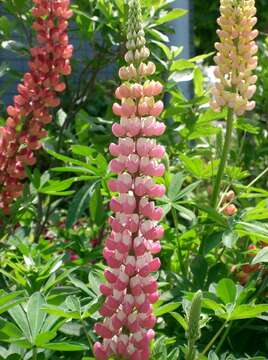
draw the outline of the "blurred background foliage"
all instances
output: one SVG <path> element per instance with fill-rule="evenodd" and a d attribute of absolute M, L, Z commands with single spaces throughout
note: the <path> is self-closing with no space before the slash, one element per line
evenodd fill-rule
<path fill-rule="evenodd" d="M 194 31 L 194 48 L 197 54 L 201 54 L 215 50 L 214 49 L 214 44 L 217 39 L 216 31 L 217 27 L 216 19 L 219 15 L 219 1 L 215 0 L 212 0 L 205 3 L 201 1 L 197 0 L 193 0 L 193 6 L 194 8 L 192 20 Z M 258 29 L 263 33 L 268 33 L 268 19 L 267 4 L 266 0 L 257 0 L 256 5 L 258 12 Z"/>

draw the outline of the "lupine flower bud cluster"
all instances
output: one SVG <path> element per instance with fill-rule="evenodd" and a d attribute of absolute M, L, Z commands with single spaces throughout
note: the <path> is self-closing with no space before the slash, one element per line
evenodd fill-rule
<path fill-rule="evenodd" d="M 220 40 L 215 45 L 218 52 L 214 58 L 216 64 L 215 75 L 218 81 L 212 89 L 213 99 L 211 102 L 211 107 L 218 112 L 225 106 L 233 109 L 234 113 L 239 116 L 243 115 L 246 111 L 253 110 L 256 105 L 252 98 L 256 90 L 256 85 L 257 77 L 252 73 L 257 65 L 257 55 L 258 48 L 254 39 L 258 36 L 258 31 L 253 27 L 257 24 L 255 0 L 221 0 L 221 4 L 220 9 L 221 15 L 218 19 L 218 23 L 222 29 L 216 30 Z"/>
<path fill-rule="evenodd" d="M 98 360 L 107 360 L 111 355 L 118 359 L 145 360 L 150 358 L 150 342 L 154 337 L 153 329 L 156 319 L 152 311 L 152 304 L 158 300 L 157 281 L 153 274 L 160 268 L 160 259 L 153 256 L 161 251 L 160 240 L 163 235 L 163 227 L 157 224 L 163 215 L 162 209 L 155 206 L 153 199 L 163 196 L 165 192 L 165 187 L 156 183 L 153 177 L 160 177 L 164 174 L 165 168 L 161 162 L 166 150 L 151 137 L 163 135 L 166 126 L 155 118 L 163 111 L 163 101 L 155 99 L 163 89 L 161 83 L 146 79 L 156 71 L 154 63 L 145 61 L 149 56 L 149 51 L 145 44 L 144 32 L 141 23 L 141 12 L 139 0 L 131 0 L 130 4 L 127 47 L 128 51 L 125 57 L 128 65 L 120 69 L 119 74 L 124 83 L 116 89 L 116 96 L 120 103 L 114 103 L 113 112 L 120 117 L 120 123 L 114 123 L 112 130 L 114 135 L 119 138 L 118 143 L 110 145 L 110 153 L 115 157 L 110 163 L 110 170 L 117 174 L 117 178 L 109 182 L 110 191 L 120 193 L 110 201 L 111 210 L 116 214 L 110 220 L 112 231 L 106 242 L 103 255 L 109 267 L 105 271 L 106 284 L 101 285 L 100 289 L 106 299 L 100 310 L 100 314 L 104 317 L 103 322 L 95 324 L 95 331 L 103 339 L 102 343 L 98 342 L 94 344 L 94 354 Z"/>
<path fill-rule="evenodd" d="M 227 216 L 232 216 L 236 214 L 238 210 L 235 204 L 232 203 L 236 196 L 235 192 L 232 190 L 231 190 L 227 192 L 222 199 L 221 204 L 222 208 L 222 212 Z"/>
<path fill-rule="evenodd" d="M 34 165 L 36 161 L 35 153 L 41 146 L 40 140 L 48 134 L 43 127 L 53 120 L 49 110 L 60 105 L 59 93 L 65 90 L 65 84 L 61 79 L 63 75 L 69 75 L 71 71 L 70 60 L 74 48 L 69 43 L 67 32 L 68 19 L 72 16 L 72 12 L 69 8 L 69 0 L 32 0 L 35 4 L 32 12 L 35 19 L 33 26 L 37 33 L 37 45 L 31 49 L 31 59 L 29 63 L 29 71 L 24 75 L 23 82 L 18 85 L 18 95 L 14 97 L 14 105 L 7 107 L 8 117 L 5 126 L 0 128 L 0 209 L 8 215 L 11 202 L 22 194 L 23 188 L 23 181 L 26 177 L 26 167 Z"/>

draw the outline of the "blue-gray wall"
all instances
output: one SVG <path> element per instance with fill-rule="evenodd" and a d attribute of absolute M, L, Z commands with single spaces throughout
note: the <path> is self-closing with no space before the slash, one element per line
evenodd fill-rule
<path fill-rule="evenodd" d="M 183 53 L 180 55 L 185 58 L 189 58 L 191 55 L 191 39 L 190 16 L 190 6 L 189 4 L 190 0 L 176 0 L 173 4 L 173 8 L 181 8 L 186 9 L 189 11 L 187 15 L 177 20 L 173 21 L 172 25 L 175 30 L 175 34 L 171 36 L 170 45 L 183 46 L 184 48 Z M 13 52 L 4 50 L 0 48 L 0 66 L 4 63 L 8 63 L 13 70 L 18 71 L 22 73 L 26 72 L 28 68 L 27 63 L 28 60 L 25 56 L 24 58 L 13 53 Z M 9 85 L 8 90 L 3 98 L 1 95 L 3 89 L 3 85 L 6 83 L 4 77 L 0 77 L 0 94 L 1 100 L 6 105 L 12 102 L 12 97 L 16 92 L 16 85 L 13 80 Z M 187 84 L 181 84 L 182 89 L 186 95 L 189 95 L 189 89 Z M 76 42 L 75 37 L 71 35 L 71 44 L 72 42 L 76 48 Z M 0 16 L 5 15 L 3 11 L 0 7 Z M 20 36 L 17 34 L 16 40 L 20 41 Z M 75 52 L 75 56 L 79 56 L 79 52 Z"/>

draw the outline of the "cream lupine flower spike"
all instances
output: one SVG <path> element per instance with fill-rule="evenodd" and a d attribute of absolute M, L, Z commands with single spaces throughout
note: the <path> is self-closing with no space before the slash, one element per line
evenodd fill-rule
<path fill-rule="evenodd" d="M 218 23 L 222 29 L 216 30 L 221 42 L 215 43 L 215 48 L 219 51 L 213 59 L 217 65 L 215 71 L 215 75 L 218 81 L 212 89 L 213 98 L 211 102 L 211 108 L 218 112 L 225 106 L 231 108 L 237 116 L 241 116 L 247 111 L 253 110 L 255 106 L 255 102 L 251 100 L 256 90 L 256 86 L 257 76 L 252 74 L 257 65 L 257 55 L 258 48 L 254 40 L 258 36 L 258 31 L 253 27 L 257 24 L 255 0 L 221 0 L 221 4 L 220 9 L 221 15 L 218 19 Z"/>

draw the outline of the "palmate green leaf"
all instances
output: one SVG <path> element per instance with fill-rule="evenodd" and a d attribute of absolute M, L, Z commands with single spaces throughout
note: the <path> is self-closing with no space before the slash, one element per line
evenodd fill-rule
<path fill-rule="evenodd" d="M 174 318 L 183 328 L 185 332 L 188 331 L 188 327 L 187 322 L 183 316 L 178 313 L 172 312 L 170 313 Z"/>
<path fill-rule="evenodd" d="M 228 278 L 220 280 L 216 288 L 216 293 L 219 298 L 227 305 L 235 302 L 237 295 L 237 290 L 234 282 L 230 279 L 226 279 Z"/>
<path fill-rule="evenodd" d="M 240 305 L 236 307 L 235 308 L 231 313 L 229 316 L 229 319 L 230 321 L 235 320 L 248 319 L 257 317 L 263 313 L 266 312 L 268 312 L 268 304 L 260 304 L 256 305 L 252 304 L 253 305 Z"/>
<path fill-rule="evenodd" d="M 62 319 L 57 316 L 53 315 L 47 315 L 42 327 L 40 331 L 40 333 L 55 332 L 56 332 L 61 325 L 61 324 L 65 322 L 65 319 Z"/>
<path fill-rule="evenodd" d="M 23 309 L 21 305 L 18 305 L 12 308 L 8 311 L 10 315 L 15 322 L 16 324 L 21 330 L 26 338 L 31 342 L 32 342 L 32 337 L 30 328 L 28 320 L 26 314 Z"/>
<path fill-rule="evenodd" d="M 11 27 L 10 20 L 5 16 L 0 16 L 0 32 L 2 32 L 6 38 L 9 38 L 11 33 Z M 1 65 L 0 67 L 1 68 Z M 0 71 L 1 73 L 1 70 Z"/>
<path fill-rule="evenodd" d="M 26 285 L 26 281 L 24 279 L 20 280 L 22 279 L 16 279 L 18 278 L 14 276 L 8 272 L 2 269 L 0 269 L 0 273 L 2 274 L 9 279 L 10 279 L 15 282 L 14 283 L 24 286 Z M 2 309 L 5 309 L 6 304 L 3 304 L 1 307 L 2 310 L 0 310 L 0 314 L 5 311 L 7 311 Z"/>
<path fill-rule="evenodd" d="M 86 169 L 93 174 L 96 175 L 97 171 L 97 169 L 89 164 L 86 163 L 76 159 L 71 158 L 65 155 L 59 154 L 52 150 L 46 148 L 47 153 L 54 157 L 55 158 L 64 162 L 68 164 L 77 165 Z"/>
<path fill-rule="evenodd" d="M 46 304 L 42 308 L 42 310 L 47 313 L 53 315 L 64 318 L 69 319 L 80 319 L 80 313 L 77 311 L 70 311 L 65 308 L 59 306 Z"/>
<path fill-rule="evenodd" d="M 178 9 L 174 9 L 165 15 L 160 17 L 161 18 L 157 19 L 155 23 L 158 25 L 160 25 L 171 21 L 181 17 L 187 14 L 188 12 L 187 10 L 183 9 L 182 9 L 176 8 Z"/>
<path fill-rule="evenodd" d="M 205 239 L 203 249 L 203 255 L 207 255 L 211 250 L 215 248 L 221 244 L 222 240 L 223 233 L 221 232 L 217 232 L 210 235 Z"/>
<path fill-rule="evenodd" d="M 87 173 L 92 174 L 92 171 L 84 168 L 85 167 L 71 166 L 66 166 L 64 167 L 59 167 L 51 168 L 50 170 L 53 172 L 58 172 L 63 173 L 67 172 L 74 173 L 79 173 L 83 174 Z M 96 175 L 92 175 L 87 177 L 89 178 L 87 179 L 96 179 L 100 177 Z"/>
<path fill-rule="evenodd" d="M 43 291 L 46 292 L 53 287 L 56 289 L 56 285 L 60 283 L 63 279 L 67 278 L 72 272 L 76 270 L 75 268 L 71 268 L 66 270 L 64 270 L 57 276 L 54 274 L 50 277 L 44 286 Z"/>
<path fill-rule="evenodd" d="M 71 202 L 68 210 L 66 222 L 66 226 L 69 230 L 73 225 L 81 216 L 85 210 L 88 206 L 90 198 L 91 197 L 95 187 L 97 183 L 95 182 L 92 184 L 86 184 L 76 193 Z"/>
<path fill-rule="evenodd" d="M 224 111 L 218 113 L 213 111 L 211 108 L 200 114 L 197 121 L 197 124 L 202 125 L 200 124 L 204 125 L 208 123 L 216 120 L 225 119 L 227 115 L 227 111 L 226 110 L 222 110 Z"/>
<path fill-rule="evenodd" d="M 25 44 L 18 41 L 12 40 L 1 41 L 0 45 L 3 49 L 11 51 L 20 56 L 26 56 L 29 54 L 27 46 Z"/>
<path fill-rule="evenodd" d="M 45 344 L 42 346 L 44 349 L 48 349 L 56 351 L 84 351 L 88 350 L 88 346 L 85 346 L 87 345 L 81 343 L 67 342 L 54 342 L 56 343 L 51 343 Z"/>
<path fill-rule="evenodd" d="M 175 200 L 180 191 L 184 180 L 183 173 L 179 172 L 181 173 L 173 174 L 172 177 L 171 182 L 168 189 L 167 197 L 171 200 Z"/>
<path fill-rule="evenodd" d="M 2 290 L 0 293 L 0 308 L 1 310 L 1 306 L 5 305 L 9 302 L 17 298 L 24 293 L 22 292 L 24 291 L 16 291 L 8 294 Z"/>
<path fill-rule="evenodd" d="M 211 125 L 206 125 L 206 127 L 202 126 L 204 125 L 199 125 L 197 122 L 192 131 L 189 131 L 189 135 L 186 136 L 188 140 L 193 140 L 198 139 L 202 137 L 208 137 L 220 133 L 220 129 Z"/>
<path fill-rule="evenodd" d="M 195 65 L 189 61 L 184 59 L 179 59 L 174 61 L 171 66 L 170 71 L 174 72 L 175 71 L 182 71 L 192 69 L 196 68 L 195 67 Z"/>
<path fill-rule="evenodd" d="M 210 351 L 208 355 L 208 360 L 219 360 L 219 358 L 215 352 L 214 351 Z"/>
<path fill-rule="evenodd" d="M 199 97 L 203 95 L 204 91 L 204 85 L 203 87 L 204 79 L 202 72 L 199 67 L 196 67 L 194 70 L 193 76 L 194 82 L 194 89 L 195 95 Z"/>
<path fill-rule="evenodd" d="M 251 222 L 238 221 L 236 224 L 236 230 L 240 233 L 247 236 L 259 237 L 260 236 L 265 237 L 267 240 L 268 238 L 268 225 L 264 223 L 258 222 L 257 221 Z"/>
<path fill-rule="evenodd" d="M 41 347 L 45 344 L 46 344 L 55 338 L 57 334 L 58 333 L 54 332 L 50 331 L 52 332 L 44 332 L 37 335 L 35 339 L 35 344 L 37 347 Z"/>
<path fill-rule="evenodd" d="M 259 220 L 263 220 L 268 219 L 268 208 L 266 207 L 258 207 L 256 208 L 248 209 L 243 216 L 243 220 L 246 221 Z"/>
<path fill-rule="evenodd" d="M 202 301 L 202 307 L 205 308 L 209 309 L 214 311 L 216 315 L 221 315 L 226 313 L 225 309 L 223 304 L 218 303 L 215 301 L 211 299 L 207 298 L 203 298 Z"/>
<path fill-rule="evenodd" d="M 115 4 L 120 12 L 121 12 L 122 17 L 123 16 L 125 12 L 124 13 L 125 4 L 124 0 L 115 0 Z"/>
<path fill-rule="evenodd" d="M 168 36 L 156 29 L 150 28 L 151 29 L 146 29 L 149 34 L 155 39 L 158 41 L 161 41 L 166 43 L 170 41 L 169 40 Z"/>
<path fill-rule="evenodd" d="M 79 145 L 72 145 L 71 148 L 72 152 L 77 155 L 80 155 L 86 157 L 90 157 L 88 158 L 93 159 L 93 156 L 96 152 L 96 150 L 87 146 Z"/>
<path fill-rule="evenodd" d="M 84 307 L 83 306 L 83 310 L 82 319 L 84 319 L 90 317 L 98 311 L 104 302 L 105 300 L 105 299 L 104 295 L 93 300 L 88 304 Z"/>
<path fill-rule="evenodd" d="M 88 278 L 90 290 L 92 290 L 95 295 L 100 296 L 102 295 L 100 291 L 100 285 L 102 282 L 102 281 L 98 275 L 93 271 L 89 271 Z"/>
<path fill-rule="evenodd" d="M 178 348 L 173 349 L 169 354 L 168 353 L 167 360 L 178 360 L 179 358 L 180 353 L 180 349 Z"/>
<path fill-rule="evenodd" d="M 178 302 L 171 302 L 169 303 L 155 308 L 154 312 L 155 316 L 159 317 L 160 316 L 164 315 L 164 314 L 173 312 L 175 310 L 180 307 L 181 304 Z"/>
<path fill-rule="evenodd" d="M 8 338 L 19 338 L 23 337 L 23 333 L 22 332 L 14 323 L 10 322 L 3 318 L 0 318 L 0 339 L 4 340 L 5 336 Z M 4 334 L 4 339 L 3 337 Z"/>
<path fill-rule="evenodd" d="M 69 279 L 74 286 L 82 290 L 83 291 L 88 295 L 92 297 L 95 295 L 94 292 L 91 291 L 91 289 L 89 289 L 85 283 L 75 277 L 71 275 L 69 275 Z"/>
<path fill-rule="evenodd" d="M 179 193 L 179 194 L 176 195 L 174 201 L 177 201 L 181 199 L 187 195 L 188 195 L 194 191 L 198 186 L 200 183 L 200 181 L 197 181 L 193 183 L 182 189 Z"/>
<path fill-rule="evenodd" d="M 191 62 L 201 62 L 206 59 L 212 56 L 215 52 L 209 52 L 211 53 L 199 55 L 191 58 L 188 60 Z"/>
<path fill-rule="evenodd" d="M 75 177 L 60 181 L 62 180 L 50 180 L 48 184 L 38 189 L 40 190 L 37 191 L 44 193 L 55 192 L 59 192 L 64 191 L 70 188 L 71 185 L 79 179 Z"/>
<path fill-rule="evenodd" d="M 225 217 L 220 214 L 214 209 L 209 207 L 205 207 L 199 204 L 195 204 L 199 209 L 203 211 L 207 214 L 208 218 L 209 219 L 221 226 L 226 227 L 227 225 L 227 221 Z"/>
<path fill-rule="evenodd" d="M 255 122 L 254 122 L 243 117 L 244 118 L 238 118 L 235 124 L 235 128 L 241 129 L 242 130 L 248 133 L 254 134 L 258 134 L 260 132 L 261 128 L 257 121 Z"/>
<path fill-rule="evenodd" d="M 190 210 L 176 203 L 172 203 L 171 206 L 176 209 L 179 213 L 181 217 L 189 221 L 193 221 L 196 217 L 193 211 Z"/>
<path fill-rule="evenodd" d="M 254 258 L 252 262 L 252 264 L 267 263 L 268 263 L 268 247 L 264 247 L 264 248 L 259 251 L 259 252 Z"/>
<path fill-rule="evenodd" d="M 27 305 L 26 310 L 28 320 L 30 328 L 33 341 L 34 342 L 35 342 L 36 337 L 39 333 L 39 332 L 43 325 L 44 321 L 46 317 L 46 314 L 42 309 L 45 303 L 45 301 L 43 297 L 40 293 L 34 293 L 30 298 Z"/>
<path fill-rule="evenodd" d="M 165 205 L 161 205 L 161 207 L 163 210 L 163 216 L 166 216 L 168 214 L 172 207 L 171 204 L 163 204 Z"/>
<path fill-rule="evenodd" d="M 71 8 L 75 15 L 79 15 L 84 17 L 91 21 L 96 22 L 100 19 L 96 16 L 92 16 L 88 15 L 89 14 L 79 9 L 74 5 L 72 6 L 71 7 Z"/>
<path fill-rule="evenodd" d="M 90 216 L 93 222 L 94 221 L 99 226 L 103 224 L 105 217 L 105 212 L 103 204 L 103 196 L 102 198 L 100 183 L 97 183 L 95 187 L 89 202 Z"/>
<path fill-rule="evenodd" d="M 172 51 L 171 51 L 170 47 L 165 44 L 161 42 L 156 40 L 152 40 L 152 43 L 156 45 L 161 49 L 162 49 L 162 50 L 167 58 L 167 59 L 171 60 L 172 58 Z"/>
<path fill-rule="evenodd" d="M 209 177 L 211 176 L 205 176 L 206 172 L 206 165 L 203 160 L 199 157 L 193 157 L 191 158 L 183 154 L 180 154 L 180 159 L 183 163 L 184 167 L 192 174 L 196 177 L 202 179 Z"/>
<path fill-rule="evenodd" d="M 232 249 L 235 245 L 239 237 L 232 229 L 227 229 L 222 235 L 222 241 L 225 246 L 230 249 Z"/>
<path fill-rule="evenodd" d="M 239 198 L 255 198 L 262 197 L 267 198 L 268 196 L 268 191 L 265 190 L 260 188 L 245 186 L 240 184 L 236 187 L 239 189 L 245 190 L 239 196 Z"/>
<path fill-rule="evenodd" d="M 63 266 L 63 259 L 64 255 L 60 255 L 62 256 L 56 256 L 58 257 L 49 259 L 47 263 L 40 272 L 38 278 L 36 279 L 40 279 L 40 280 L 49 275 L 54 273 Z"/>
<path fill-rule="evenodd" d="M 193 276 L 193 283 L 196 288 L 202 288 L 203 284 L 204 284 L 208 268 L 208 265 L 206 260 L 204 256 L 198 255 L 193 260 L 191 264 L 191 269 Z"/>
<path fill-rule="evenodd" d="M 0 78 L 6 75 L 10 70 L 10 68 L 8 64 L 6 63 L 1 63 L 0 66 Z M 2 126 L 2 119 L 1 117 L 0 123 Z"/>
<path fill-rule="evenodd" d="M 165 336 L 162 336 L 156 340 L 153 347 L 152 358 L 153 360 L 157 360 L 166 359 L 167 357 L 167 348 L 165 342 L 166 339 Z"/>
<path fill-rule="evenodd" d="M 10 343 L 13 345 L 14 345 L 23 349 L 32 349 L 32 344 L 24 337 L 23 337 L 19 339 L 11 339 Z M 20 358 L 21 360 L 21 357 Z"/>
<path fill-rule="evenodd" d="M 81 316 L 81 306 L 80 301 L 75 295 L 71 295 L 67 297 L 65 303 L 69 310 L 74 312 L 78 312 Z"/>

